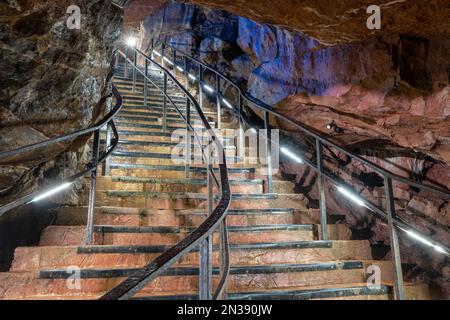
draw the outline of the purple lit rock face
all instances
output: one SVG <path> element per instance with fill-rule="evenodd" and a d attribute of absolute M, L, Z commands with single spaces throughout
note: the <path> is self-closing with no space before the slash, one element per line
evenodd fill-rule
<path fill-rule="evenodd" d="M 379 165 L 401 176 L 414 178 L 423 181 L 432 181 L 443 187 L 450 188 L 449 101 L 450 39 L 436 31 L 436 25 L 427 26 L 427 31 L 398 33 L 394 32 L 377 33 L 377 37 L 355 33 L 355 39 L 351 38 L 351 30 L 340 25 L 335 28 L 336 45 L 332 45 L 331 29 L 316 22 L 317 30 L 304 27 L 305 33 L 295 32 L 279 27 L 260 24 L 247 18 L 233 16 L 223 11 L 200 8 L 188 10 L 186 4 L 172 4 L 165 8 L 165 17 L 171 17 L 168 26 L 163 21 L 160 28 L 165 30 L 166 40 L 175 39 L 178 47 L 185 41 L 190 53 L 213 65 L 237 82 L 254 97 L 274 106 L 278 111 L 329 135 L 335 140 Z M 394 183 L 397 213 L 404 219 L 412 223 L 422 232 L 450 246 L 448 229 L 450 222 L 449 203 L 419 190 L 413 190 L 404 185 Z M 328 211 L 330 215 L 345 216 L 345 222 L 352 228 L 355 238 L 371 239 L 372 244 L 389 245 L 389 236 L 385 223 L 343 199 L 333 186 L 328 186 Z M 365 166 L 349 159 L 335 150 L 327 153 L 327 159 L 339 159 L 345 166 L 340 170 L 327 160 L 328 168 L 338 174 L 366 198 L 381 205 L 385 204 L 383 179 Z M 440 255 L 424 250 L 422 246 L 407 240 L 402 241 L 403 261 L 418 264 L 408 275 L 411 279 L 423 277 L 438 285 L 450 297 L 450 287 L 446 260 Z M 306 194 L 312 201 L 317 200 L 316 176 L 303 167 L 283 164 L 283 173 L 293 178 L 297 184 L 297 190 Z M 234 41 L 210 26 L 219 25 L 224 29 L 237 31 L 237 36 Z M 237 10 L 248 16 L 253 15 L 239 1 L 229 5 L 230 10 Z M 333 120 L 343 132 L 336 133 L 325 128 Z M 293 128 L 277 123 L 286 134 L 293 135 Z M 218 1 L 214 6 L 227 9 L 227 1 Z M 269 21 L 269 13 L 254 18 L 260 21 Z M 189 16 L 174 14 L 181 11 L 193 13 Z M 433 271 L 424 274 L 422 267 Z M 317 34 L 316 39 L 305 34 Z M 144 23 L 144 33 L 150 36 L 148 32 Z"/>

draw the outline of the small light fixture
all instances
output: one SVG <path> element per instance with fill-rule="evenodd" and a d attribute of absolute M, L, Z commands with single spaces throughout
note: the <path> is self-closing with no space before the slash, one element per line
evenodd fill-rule
<path fill-rule="evenodd" d="M 27 203 L 31 203 L 36 202 L 48 197 L 57 193 L 69 187 L 72 183 L 73 182 L 66 182 L 57 187 L 53 188 L 53 189 L 46 192 L 41 195 L 38 196 L 29 202 Z"/>
<path fill-rule="evenodd" d="M 344 129 L 340 127 L 333 121 L 329 123 L 326 126 L 327 129 L 331 131 L 335 131 L 333 132 L 340 134 L 344 133 Z"/>
<path fill-rule="evenodd" d="M 304 163 L 303 162 L 303 160 L 295 154 L 288 149 L 284 147 L 281 147 L 280 149 L 283 154 L 284 154 L 296 162 L 300 164 Z"/>
<path fill-rule="evenodd" d="M 177 66 L 177 69 L 181 72 L 183 72 L 185 70 L 179 66 Z"/>
<path fill-rule="evenodd" d="M 188 74 L 188 76 L 191 80 L 196 81 L 197 78 L 193 75 L 192 74 Z"/>
<path fill-rule="evenodd" d="M 337 186 L 337 190 L 346 197 L 354 202 L 360 206 L 365 206 L 365 202 L 359 197 L 345 188 L 341 186 Z"/>
<path fill-rule="evenodd" d="M 166 57 L 165 57 L 162 59 L 171 65 L 173 65 L 173 62 L 169 59 Z"/>
<path fill-rule="evenodd" d="M 230 102 L 229 102 L 224 98 L 223 97 L 222 101 L 229 109 L 233 109 L 233 107 Z"/>
<path fill-rule="evenodd" d="M 132 48 L 136 46 L 137 42 L 137 39 L 133 36 L 129 36 L 128 38 L 127 36 L 126 42 L 127 46 L 132 47 Z"/>
<path fill-rule="evenodd" d="M 206 84 L 203 85 L 203 86 L 205 90 L 206 90 L 211 93 L 215 92 L 214 91 L 214 89 L 208 85 Z"/>

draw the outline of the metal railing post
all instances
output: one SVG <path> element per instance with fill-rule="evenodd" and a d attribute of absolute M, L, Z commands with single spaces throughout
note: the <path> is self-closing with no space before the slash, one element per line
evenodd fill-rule
<path fill-rule="evenodd" d="M 92 155 L 92 162 L 91 164 L 94 169 L 91 173 L 90 187 L 89 194 L 88 212 L 87 219 L 87 228 L 86 235 L 85 239 L 86 245 L 91 245 L 93 240 L 94 211 L 95 211 L 96 187 L 97 170 L 99 153 L 100 134 L 100 130 L 96 130 L 94 134 L 93 148 Z"/>
<path fill-rule="evenodd" d="M 151 55 L 150 53 L 151 59 L 152 61 L 154 60 L 154 52 L 155 48 L 154 44 L 154 40 L 152 37 L 151 42 Z M 154 65 L 153 62 L 152 62 L 151 61 L 150 68 L 153 69 L 154 69 Z"/>
<path fill-rule="evenodd" d="M 167 128 L 167 96 L 166 98 L 167 90 L 167 75 L 165 72 L 163 77 L 164 79 L 163 89 L 164 93 L 163 100 L 163 121 L 162 128 L 163 126 L 163 131 L 166 132 Z"/>
<path fill-rule="evenodd" d="M 124 73 L 124 78 L 128 78 L 128 61 L 129 51 L 129 47 L 127 47 L 125 52 L 125 56 Z"/>
<path fill-rule="evenodd" d="M 105 146 L 105 152 L 107 152 L 111 146 L 111 127 L 110 122 L 108 122 L 106 131 Z M 104 160 L 103 171 L 103 176 L 109 176 L 110 174 L 110 166 L 111 160 L 110 162 L 110 157 L 108 157 Z M 109 112 L 111 108 L 110 109 L 111 105 L 108 100 L 106 108 L 106 111 Z"/>
<path fill-rule="evenodd" d="M 395 207 L 394 196 L 393 192 L 392 179 L 387 175 L 385 175 L 384 178 L 386 197 L 387 213 L 388 221 L 388 225 L 390 229 L 390 236 L 391 252 L 393 263 L 394 278 L 395 284 L 394 282 L 395 300 L 404 300 L 404 291 L 403 276 L 400 251 L 397 230 L 393 223 L 393 217 L 395 214 Z"/>
<path fill-rule="evenodd" d="M 199 286 L 200 290 L 199 295 L 200 300 L 212 300 L 212 236 L 210 236 L 200 243 L 200 265 Z M 207 154 L 207 178 L 208 200 L 208 215 L 211 215 L 214 209 L 214 203 L 213 184 L 213 180 L 211 176 L 212 165 L 211 156 L 211 149 L 209 144 L 207 148 L 208 149 Z"/>
<path fill-rule="evenodd" d="M 186 108 L 186 137 L 185 135 L 186 146 L 185 150 L 186 154 L 185 161 L 185 177 L 188 179 L 190 176 L 190 172 L 191 152 L 191 137 L 190 130 L 189 126 L 191 122 L 191 113 L 190 106 L 191 102 L 187 97 Z"/>
<path fill-rule="evenodd" d="M 217 129 L 221 129 L 221 107 L 220 92 L 221 88 L 220 83 L 220 78 L 218 74 L 216 74 L 216 94 L 217 112 Z"/>
<path fill-rule="evenodd" d="M 266 152 L 267 162 L 267 171 L 266 188 L 265 193 L 272 193 L 273 191 L 272 163 L 271 146 L 271 138 L 270 122 L 269 113 L 266 111 L 264 115 L 264 119 L 265 133 L 266 134 L 265 139 Z"/>
<path fill-rule="evenodd" d="M 135 48 L 134 51 L 134 60 L 133 77 L 133 85 L 132 92 L 135 93 L 136 91 L 136 79 L 137 73 L 136 75 L 137 61 L 137 52 Z"/>
<path fill-rule="evenodd" d="M 242 118 L 243 106 L 243 101 L 242 97 L 239 92 L 238 96 L 238 100 L 239 114 L 238 119 L 239 123 L 239 127 L 238 148 L 238 157 L 240 157 L 244 162 L 245 150 L 245 142 L 244 127 Z"/>
<path fill-rule="evenodd" d="M 173 48 L 173 70 L 175 76 L 177 72 L 177 54 L 175 48 Z"/>
<path fill-rule="evenodd" d="M 328 240 L 327 223 L 327 216 L 326 201 L 324 181 L 323 170 L 323 146 L 320 140 L 316 139 L 316 152 L 317 170 L 317 174 L 319 194 L 319 199 L 320 221 L 320 226 L 321 230 L 322 240 Z"/>
<path fill-rule="evenodd" d="M 161 50 L 161 63 L 162 67 L 165 67 L 165 63 L 164 59 L 165 55 L 165 45 L 163 42 Z"/>
<path fill-rule="evenodd" d="M 147 107 L 148 101 L 148 67 L 148 61 L 149 60 L 145 59 L 145 69 L 144 86 L 143 90 L 144 100 L 144 107 Z"/>
<path fill-rule="evenodd" d="M 185 83 L 185 88 L 188 89 L 189 89 L 189 80 L 188 63 L 186 55 L 184 58 L 184 67 Z"/>
<path fill-rule="evenodd" d="M 199 105 L 202 110 L 203 110 L 203 68 L 200 64 L 199 66 Z"/>

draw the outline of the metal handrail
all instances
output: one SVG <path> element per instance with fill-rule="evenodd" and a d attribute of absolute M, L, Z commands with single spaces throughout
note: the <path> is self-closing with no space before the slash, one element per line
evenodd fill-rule
<path fill-rule="evenodd" d="M 221 155 L 221 161 L 219 164 L 220 184 L 211 165 L 208 165 L 207 174 L 215 180 L 215 184 L 219 188 L 220 194 L 220 199 L 217 205 L 205 221 L 195 230 L 180 242 L 166 251 L 144 267 L 134 273 L 128 278 L 100 298 L 102 300 L 124 300 L 130 298 L 148 283 L 159 276 L 166 270 L 176 262 L 213 234 L 218 227 L 221 227 L 222 240 L 224 245 L 223 252 L 224 268 L 218 288 L 214 294 L 214 298 L 219 297 L 224 289 L 230 268 L 229 263 L 229 247 L 225 220 L 228 208 L 231 202 L 231 193 L 226 162 L 226 156 L 222 143 L 215 133 L 195 98 L 189 92 L 171 73 L 171 72 L 136 48 L 130 48 L 134 53 L 134 62 L 129 59 L 126 54 L 120 51 L 118 51 L 133 68 L 134 76 L 134 84 L 136 77 L 135 72 L 139 72 L 143 76 L 145 81 L 149 81 L 164 94 L 165 98 L 169 101 L 196 136 L 195 131 L 188 120 L 182 113 L 168 94 L 166 90 L 166 86 L 162 89 L 148 77 L 147 73 L 148 69 L 148 62 L 164 73 L 165 77 L 169 77 L 172 81 L 184 94 L 189 101 L 194 107 L 200 117 L 204 127 L 207 131 L 210 139 L 216 146 Z M 137 54 L 141 55 L 145 60 L 145 72 L 136 66 Z M 209 162 L 209 156 L 206 158 L 201 140 L 196 137 L 200 145 L 203 158 Z"/>
<path fill-rule="evenodd" d="M 115 137 L 111 146 L 100 158 L 98 158 L 97 164 L 101 163 L 112 154 L 118 143 L 119 139 L 118 133 L 113 120 L 116 114 L 119 113 L 122 107 L 122 97 L 114 86 L 112 88 L 112 93 L 116 99 L 116 105 L 109 113 L 94 125 L 88 128 L 79 130 L 65 135 L 53 138 L 37 143 L 25 146 L 9 151 L 0 152 L 0 159 L 7 159 L 15 156 L 33 151 L 82 136 L 90 133 L 97 132 L 106 125 L 111 126 Z M 62 180 L 57 184 L 48 187 L 43 190 L 37 191 L 22 197 L 0 207 L 0 216 L 13 209 L 19 206 L 27 203 L 36 197 L 47 192 L 64 183 L 70 183 L 82 177 L 88 173 L 93 172 L 96 168 L 93 163 L 89 163 L 87 169 L 72 176 Z"/>
<path fill-rule="evenodd" d="M 363 163 L 373 170 L 380 172 L 383 176 L 387 175 L 394 180 L 406 184 L 435 193 L 450 199 L 450 191 L 434 186 L 421 183 L 408 178 L 405 178 L 393 173 L 378 165 L 356 154 L 355 154 L 327 138 L 321 133 L 313 128 L 312 128 L 289 117 L 274 111 L 272 107 L 250 95 L 245 92 L 232 80 L 224 74 L 196 58 L 189 56 L 189 55 L 179 51 L 173 46 L 164 42 L 165 46 L 173 49 L 180 55 L 198 64 L 207 69 L 226 81 L 238 91 L 240 96 L 244 98 L 246 101 L 250 102 L 263 111 L 268 112 L 276 117 L 286 121 L 301 130 L 308 135 L 338 150 L 346 155 L 355 159 Z"/>
<path fill-rule="evenodd" d="M 232 109 L 239 119 L 240 123 L 245 121 L 242 111 L 244 101 L 250 103 L 263 112 L 265 116 L 264 121 L 266 131 L 270 131 L 269 114 L 287 122 L 305 134 L 315 139 L 316 145 L 316 153 L 317 161 L 315 164 L 307 159 L 302 159 L 306 165 L 312 168 L 318 173 L 319 180 L 319 204 L 321 220 L 321 228 L 323 240 L 327 239 L 326 230 L 326 203 L 323 178 L 328 178 L 338 186 L 343 183 L 333 175 L 326 171 L 323 166 L 323 146 L 331 147 L 341 152 L 347 156 L 361 162 L 382 176 L 384 180 L 386 199 L 387 212 L 366 200 L 365 207 L 387 220 L 390 228 L 391 244 L 394 268 L 395 288 L 396 298 L 400 300 L 404 298 L 402 273 L 398 237 L 396 229 L 400 229 L 408 233 L 411 232 L 421 237 L 423 241 L 436 248 L 448 257 L 450 256 L 450 248 L 423 234 L 406 222 L 401 220 L 395 213 L 394 198 L 392 184 L 393 180 L 421 189 L 440 196 L 447 200 L 450 199 L 450 191 L 431 185 L 418 182 L 411 179 L 402 177 L 389 171 L 374 163 L 352 152 L 332 141 L 316 130 L 285 115 L 276 112 L 273 108 L 242 91 L 240 87 L 229 78 L 214 68 L 187 54 L 179 51 L 173 46 L 161 41 L 163 58 L 165 48 L 171 48 L 173 51 L 173 69 L 179 67 L 176 60 L 177 56 L 182 56 L 185 60 L 184 64 L 186 69 L 187 63 L 187 59 L 194 63 L 211 72 L 216 75 L 216 84 L 220 89 L 220 79 L 224 80 L 238 91 L 239 105 L 237 109 L 233 104 Z M 221 99 L 225 99 L 218 89 L 214 94 Z M 152 55 L 156 46 L 152 39 L 151 44 Z M 200 76 L 199 82 L 201 86 L 205 84 Z M 268 180 L 268 184 L 271 184 L 271 176 Z M 270 142 L 270 138 L 265 139 Z"/>

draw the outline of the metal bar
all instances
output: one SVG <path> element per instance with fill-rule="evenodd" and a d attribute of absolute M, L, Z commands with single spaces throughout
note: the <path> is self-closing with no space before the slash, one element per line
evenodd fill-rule
<path fill-rule="evenodd" d="M 108 151 L 111 146 L 111 125 L 109 122 L 107 125 L 106 135 L 105 148 L 105 153 Z M 107 157 L 104 162 L 103 169 L 103 176 L 109 176 L 110 174 L 110 166 L 111 160 L 110 162 L 110 157 Z M 108 101 L 107 106 L 107 110 L 109 113 L 111 105 Z"/>
<path fill-rule="evenodd" d="M 149 60 L 145 59 L 145 69 L 144 86 L 143 90 L 144 100 L 144 107 L 147 107 L 148 103 L 148 66 L 148 61 Z"/>
<path fill-rule="evenodd" d="M 164 79 L 163 89 L 164 93 L 163 102 L 163 131 L 166 132 L 167 128 L 167 96 L 166 98 L 167 90 L 167 75 L 165 72 L 163 77 Z"/>
<path fill-rule="evenodd" d="M 394 273 L 394 283 L 395 299 L 400 300 L 404 300 L 404 292 L 403 275 L 401 263 L 401 258 L 398 237 L 397 230 L 394 224 L 393 219 L 395 212 L 395 207 L 394 196 L 393 191 L 392 180 L 389 176 L 385 175 L 384 178 L 386 197 L 387 212 L 388 224 L 390 231 L 390 237 L 391 251 L 393 263 Z"/>
<path fill-rule="evenodd" d="M 187 59 L 188 58 L 184 57 L 184 67 L 185 83 L 185 89 L 189 89 L 189 78 L 188 73 L 189 75 L 188 68 L 188 64 Z"/>
<path fill-rule="evenodd" d="M 185 153 L 186 151 L 185 166 L 185 176 L 187 179 L 190 178 L 190 172 L 191 152 L 191 139 L 190 130 L 189 132 L 190 127 L 189 126 L 191 122 L 191 118 L 190 101 L 191 100 L 187 99 L 186 106 L 186 134 L 185 138 L 186 144 L 186 148 Z"/>
<path fill-rule="evenodd" d="M 316 148 L 317 174 L 319 194 L 320 221 L 320 226 L 321 230 L 322 240 L 328 240 L 327 223 L 327 218 L 326 199 L 324 186 L 323 165 L 323 156 L 322 158 L 323 150 L 323 146 L 320 140 L 316 140 Z"/>
<path fill-rule="evenodd" d="M 203 110 L 203 85 L 202 87 L 203 79 L 203 68 L 200 64 L 199 67 L 199 104 L 201 109 Z"/>
<path fill-rule="evenodd" d="M 176 76 L 177 70 L 177 52 L 175 48 L 173 48 L 173 71 Z"/>
<path fill-rule="evenodd" d="M 199 286 L 200 290 L 199 295 L 200 300 L 211 300 L 212 298 L 212 236 L 208 236 L 200 245 L 200 267 Z M 211 152 L 212 152 L 210 143 L 207 148 L 207 172 L 208 204 L 208 215 L 211 215 L 214 209 L 214 205 L 213 180 L 211 176 L 212 169 Z"/>
<path fill-rule="evenodd" d="M 165 63 L 164 59 L 165 55 L 165 45 L 163 42 L 161 52 L 161 64 L 163 68 L 165 67 Z"/>
<path fill-rule="evenodd" d="M 136 78 L 137 74 L 136 76 L 137 60 L 137 51 L 134 51 L 134 60 L 133 77 L 133 85 L 132 92 L 135 93 L 136 91 Z"/>
<path fill-rule="evenodd" d="M 221 88 L 220 83 L 220 79 L 218 75 L 216 74 L 216 94 L 217 112 L 217 128 L 220 129 L 221 129 L 221 96 L 220 92 Z"/>
<path fill-rule="evenodd" d="M 92 244 L 93 236 L 93 226 L 95 206 L 96 192 L 96 183 L 97 171 L 99 152 L 100 134 L 100 130 L 96 130 L 94 134 L 93 148 L 92 155 L 92 161 L 91 165 L 95 168 L 91 173 L 90 187 L 89 194 L 88 212 L 87 221 L 87 229 L 85 241 L 87 246 L 88 245 Z"/>
<path fill-rule="evenodd" d="M 266 151 L 267 165 L 267 175 L 265 192 L 268 193 L 272 193 L 273 191 L 273 184 L 272 169 L 271 148 L 271 138 L 270 122 L 269 113 L 265 111 L 264 117 L 265 135 L 266 133 L 265 140 Z"/>
<path fill-rule="evenodd" d="M 244 160 L 245 152 L 245 142 L 244 127 L 242 118 L 243 106 L 243 102 L 242 98 L 240 94 L 238 94 L 239 118 L 239 128 L 238 147 L 238 155 L 242 160 L 243 161 Z"/>
<path fill-rule="evenodd" d="M 124 73 L 124 78 L 128 78 L 128 60 L 129 52 L 129 48 L 127 47 L 125 52 L 125 56 Z"/>

